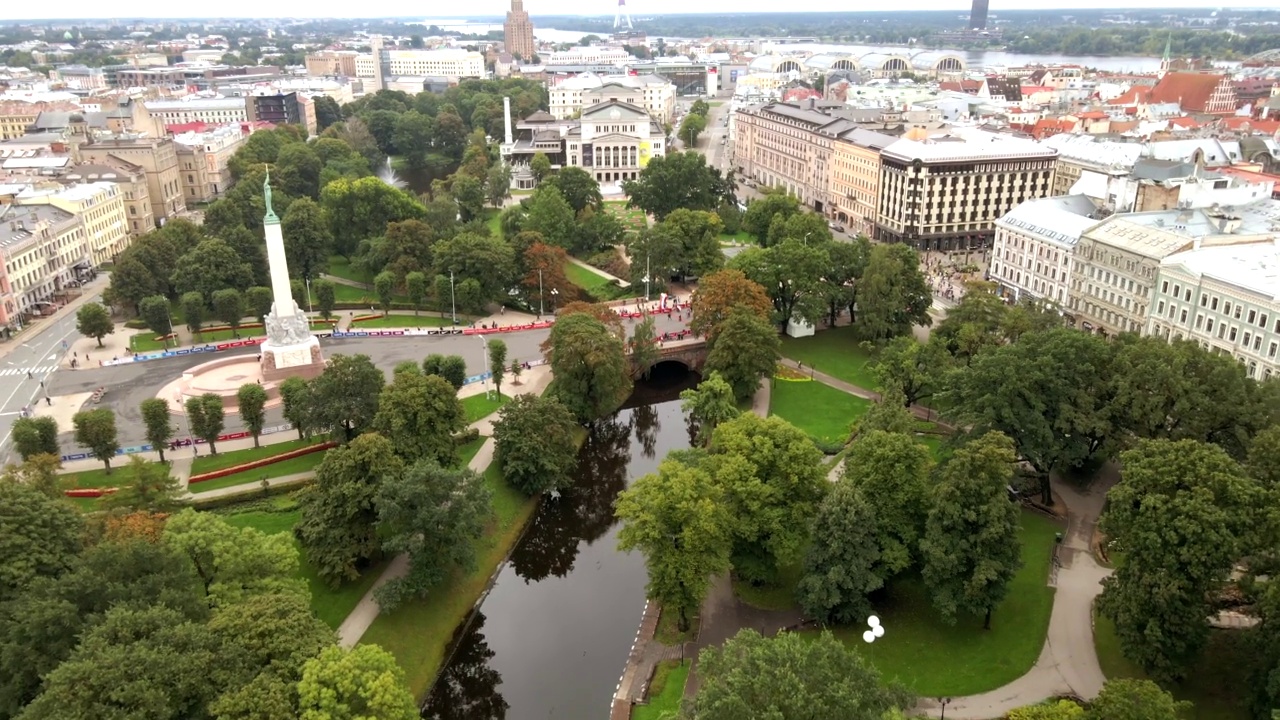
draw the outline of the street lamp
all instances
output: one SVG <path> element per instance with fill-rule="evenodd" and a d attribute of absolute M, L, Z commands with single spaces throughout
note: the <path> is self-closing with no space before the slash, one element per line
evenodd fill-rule
<path fill-rule="evenodd" d="M 550 294 L 552 297 L 552 313 L 554 314 L 557 302 L 556 298 L 558 297 L 559 293 L 558 289 L 553 288 L 550 292 Z"/>
<path fill-rule="evenodd" d="M 169 338 L 174 334 L 172 323 L 170 310 L 168 305 L 166 302 L 166 316 L 168 324 L 168 335 L 166 336 L 164 346 L 167 350 Z"/>
<path fill-rule="evenodd" d="M 646 270 L 644 280 L 646 287 L 646 302 L 650 301 L 651 298 L 650 289 L 651 276 L 650 271 L 650 257 L 648 253 L 646 255 Z"/>
<path fill-rule="evenodd" d="M 485 369 L 488 365 L 488 351 L 487 347 L 488 343 L 487 336 L 483 332 L 478 335 L 482 342 L 482 352 L 481 375 L 483 377 L 486 371 Z M 484 384 L 486 398 L 491 397 L 488 377 L 481 380 Z"/>
<path fill-rule="evenodd" d="M 454 289 L 454 272 L 450 270 L 451 303 L 452 322 L 454 326 L 458 325 L 456 315 L 456 297 Z"/>
<path fill-rule="evenodd" d="M 543 283 L 542 270 L 540 267 L 538 270 L 539 296 L 539 308 L 538 319 L 540 320 L 543 314 L 544 309 L 543 304 Z"/>
<path fill-rule="evenodd" d="M 308 303 L 308 312 L 311 313 L 313 312 L 311 291 L 310 289 L 309 276 L 304 279 L 305 284 Z"/>
<path fill-rule="evenodd" d="M 940 720 L 945 720 L 945 710 L 947 706 L 952 702 L 952 698 L 948 697 L 943 698 L 934 698 L 941 704 L 941 711 Z"/>

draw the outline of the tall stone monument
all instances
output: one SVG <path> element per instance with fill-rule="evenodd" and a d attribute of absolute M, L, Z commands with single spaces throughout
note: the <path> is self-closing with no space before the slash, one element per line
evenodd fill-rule
<path fill-rule="evenodd" d="M 272 195 L 268 172 L 264 185 L 265 214 L 264 229 L 273 303 L 270 313 L 265 317 L 266 340 L 260 345 L 262 379 L 266 382 L 276 382 L 292 376 L 315 377 L 324 370 L 324 362 L 318 340 L 311 332 L 308 318 L 301 312 L 292 296 L 281 223 L 272 206 Z"/>

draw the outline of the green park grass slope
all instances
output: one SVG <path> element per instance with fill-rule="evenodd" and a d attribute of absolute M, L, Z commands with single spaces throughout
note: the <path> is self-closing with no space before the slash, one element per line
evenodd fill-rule
<path fill-rule="evenodd" d="M 611 282 L 608 278 L 595 272 L 588 268 L 571 261 L 566 261 L 564 268 L 566 276 L 573 284 L 586 291 L 591 292 L 599 290 Z"/>
<path fill-rule="evenodd" d="M 851 325 L 817 332 L 814 336 L 799 338 L 783 336 L 781 353 L 785 357 L 801 362 L 807 367 L 868 390 L 878 390 L 878 383 L 870 370 L 875 354 L 862 346 Z"/>
<path fill-rule="evenodd" d="M 260 482 L 265 479 L 271 479 L 313 471 L 324 460 L 325 451 L 318 451 L 249 470 L 202 482 L 189 484 L 188 490 L 193 494 L 199 494 L 222 488 Z"/>
<path fill-rule="evenodd" d="M 323 437 L 304 440 L 297 439 L 279 443 L 265 444 L 260 447 L 218 453 L 217 455 L 208 454 L 207 447 L 193 460 L 191 474 L 193 476 L 224 469 L 278 455 L 322 442 Z"/>
<path fill-rule="evenodd" d="M 648 704 L 635 706 L 632 711 L 631 720 L 663 720 L 664 716 L 679 710 L 691 666 L 691 661 L 662 661 L 656 669 L 649 688 Z"/>
<path fill-rule="evenodd" d="M 870 406 L 871 402 L 816 381 L 802 380 L 774 379 L 770 395 L 770 414 L 779 416 L 825 444 L 842 443 L 849 438 L 851 424 L 863 415 Z"/>

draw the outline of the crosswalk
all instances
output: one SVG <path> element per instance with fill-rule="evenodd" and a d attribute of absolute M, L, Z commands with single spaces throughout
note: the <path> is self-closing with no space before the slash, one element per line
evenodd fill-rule
<path fill-rule="evenodd" d="M 0 377 L 11 376 L 25 376 L 29 371 L 33 377 L 40 378 L 46 374 L 58 369 L 59 365 L 47 365 L 36 367 L 9 367 L 0 369 Z"/>

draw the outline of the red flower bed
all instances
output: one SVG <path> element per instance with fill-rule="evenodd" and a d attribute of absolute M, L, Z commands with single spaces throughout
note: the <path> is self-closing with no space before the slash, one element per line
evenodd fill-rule
<path fill-rule="evenodd" d="M 188 485 L 211 480 L 273 464 L 279 462 L 301 456 L 329 449 L 336 446 L 335 442 L 327 441 L 258 460 L 194 476 L 188 480 Z"/>
<path fill-rule="evenodd" d="M 384 317 L 382 314 L 373 314 L 371 315 L 367 315 L 357 316 L 352 319 L 351 323 L 356 323 L 368 320 L 372 320 L 377 319 Z"/>
<path fill-rule="evenodd" d="M 64 494 L 68 497 L 87 498 L 98 498 L 116 492 L 117 488 L 112 487 L 110 488 L 89 488 L 64 490 Z"/>

